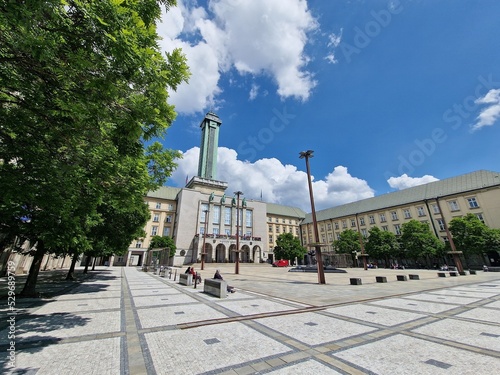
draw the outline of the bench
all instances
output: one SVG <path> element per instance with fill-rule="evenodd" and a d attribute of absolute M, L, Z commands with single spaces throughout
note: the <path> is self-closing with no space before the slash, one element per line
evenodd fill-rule
<path fill-rule="evenodd" d="M 221 298 L 226 298 L 227 296 L 227 282 L 223 280 L 217 279 L 205 279 L 204 282 L 204 293 L 205 293 Z"/>
<path fill-rule="evenodd" d="M 408 279 L 406 275 L 397 275 L 397 281 L 407 281 Z"/>
<path fill-rule="evenodd" d="M 350 285 L 362 285 L 362 283 L 361 278 L 350 278 Z"/>
<path fill-rule="evenodd" d="M 442 272 L 439 272 L 437 273 L 438 277 L 446 277 L 446 273 Z"/>
<path fill-rule="evenodd" d="M 189 286 L 193 285 L 193 275 L 191 274 L 180 274 L 179 277 L 179 284 L 187 286 Z"/>
<path fill-rule="evenodd" d="M 454 277 L 458 276 L 458 272 L 454 271 L 450 271 L 449 273 L 451 277 L 452 276 Z"/>
<path fill-rule="evenodd" d="M 476 275 L 476 273 L 477 275 L 476 270 L 469 270 L 469 274 L 472 275 Z"/>
<path fill-rule="evenodd" d="M 376 276 L 376 282 L 379 283 L 387 283 L 387 278 L 384 276 Z"/>
<path fill-rule="evenodd" d="M 409 274 L 409 279 L 412 280 L 420 280 L 419 277 L 419 275 L 415 274 Z"/>
<path fill-rule="evenodd" d="M 459 271 L 459 274 L 462 276 L 466 276 L 468 274 L 467 271 Z"/>

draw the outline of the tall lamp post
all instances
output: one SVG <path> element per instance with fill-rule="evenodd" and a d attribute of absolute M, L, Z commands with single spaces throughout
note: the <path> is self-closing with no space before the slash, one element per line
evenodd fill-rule
<path fill-rule="evenodd" d="M 441 208 L 440 201 L 440 197 L 436 197 L 436 200 L 437 206 L 441 215 L 442 220 L 445 231 L 450 245 L 451 251 L 447 253 L 452 255 L 453 258 L 458 271 L 462 273 L 463 271 L 463 267 L 459 255 L 463 253 L 461 251 L 457 251 L 454 243 L 453 238 L 450 232 L 444 216 L 444 214 Z"/>
<path fill-rule="evenodd" d="M 239 191 L 234 192 L 234 193 L 237 197 L 236 211 L 237 215 L 236 224 L 236 253 L 235 270 L 235 274 L 239 274 L 239 205 L 240 195 L 243 195 L 243 192 Z"/>
<path fill-rule="evenodd" d="M 315 248 L 317 261 L 318 277 L 318 284 L 326 284 L 325 280 L 323 264 L 322 256 L 321 251 L 321 246 L 319 242 L 319 236 L 315 209 L 311 178 L 309 163 L 309 158 L 313 157 L 313 150 L 307 150 L 299 153 L 301 159 L 305 158 L 308 181 L 309 192 L 310 196 L 313 224 L 314 228 L 315 240 Z"/>
<path fill-rule="evenodd" d="M 201 270 L 204 270 L 204 263 L 206 252 L 205 243 L 206 245 L 206 236 L 208 228 L 208 218 L 209 210 L 205 210 L 203 211 L 205 214 L 205 225 L 204 223 L 205 229 L 204 227 L 203 243 L 201 257 Z"/>

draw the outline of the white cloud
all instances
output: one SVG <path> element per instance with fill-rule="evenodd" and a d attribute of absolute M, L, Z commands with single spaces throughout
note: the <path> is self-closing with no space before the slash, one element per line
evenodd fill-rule
<path fill-rule="evenodd" d="M 260 199 L 261 191 L 264 201 L 302 208 L 305 212 L 310 212 L 311 208 L 306 172 L 298 170 L 296 166 L 290 165 L 283 165 L 279 160 L 274 158 L 258 160 L 254 163 L 238 160 L 236 150 L 219 147 L 218 152 L 218 164 L 217 179 L 228 182 L 228 192 L 240 190 L 250 199 Z M 364 180 L 351 176 L 346 167 L 338 166 L 323 180 L 312 180 L 315 203 L 315 208 L 319 210 L 374 196 L 374 192 Z M 183 153 L 183 159 L 178 160 L 178 167 L 172 177 L 172 181 L 178 186 L 185 186 L 186 176 L 192 177 L 197 174 L 199 147 L 194 147 Z"/>
<path fill-rule="evenodd" d="M 430 175 L 425 175 L 422 177 L 410 177 L 406 174 L 404 174 L 399 177 L 392 177 L 387 180 L 388 184 L 393 188 L 400 190 L 428 183 L 440 180 Z"/>
<path fill-rule="evenodd" d="M 488 106 L 482 110 L 480 114 L 478 115 L 476 123 L 472 126 L 472 131 L 478 130 L 485 126 L 492 126 L 497 120 L 500 116 L 500 89 L 491 89 L 485 96 L 476 100 L 475 103 L 480 104 L 488 104 Z"/>
<path fill-rule="evenodd" d="M 255 84 L 252 84 L 249 95 L 249 100 L 253 100 L 257 97 L 259 90 L 259 86 Z"/>
<path fill-rule="evenodd" d="M 312 74 L 305 69 L 309 60 L 303 51 L 308 39 L 308 33 L 314 31 L 318 26 L 307 7 L 307 2 L 303 0 L 274 1 L 266 0 L 209 0 L 210 15 L 204 8 L 189 6 L 190 2 L 186 0 L 179 0 L 177 8 L 171 8 L 158 26 L 158 33 L 162 37 L 161 48 L 167 52 L 179 46 L 185 52 L 192 75 L 188 84 L 180 85 L 177 92 L 172 92 L 169 102 L 175 105 L 179 113 L 194 113 L 199 112 L 213 105 L 221 91 L 219 83 L 221 75 L 235 68 L 240 74 L 265 75 L 271 76 L 277 85 L 277 93 L 282 97 L 294 97 L 301 100 L 307 100 L 316 84 Z"/>
<path fill-rule="evenodd" d="M 339 34 L 331 33 L 328 37 L 328 41 L 327 45 L 332 51 L 325 56 L 326 61 L 327 59 L 330 63 L 335 64 L 339 62 L 335 56 L 335 50 L 340 44 L 342 40 L 342 37 L 343 29 L 341 29 Z"/>

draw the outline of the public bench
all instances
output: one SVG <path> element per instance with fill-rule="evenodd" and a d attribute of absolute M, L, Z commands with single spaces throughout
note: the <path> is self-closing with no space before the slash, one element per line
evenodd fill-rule
<path fill-rule="evenodd" d="M 409 274 L 409 279 L 412 280 L 420 280 L 419 275 L 415 274 Z"/>
<path fill-rule="evenodd" d="M 221 298 L 226 298 L 227 296 L 227 283 L 225 280 L 215 279 L 205 279 L 204 282 L 204 293 L 205 293 Z"/>
<path fill-rule="evenodd" d="M 397 281 L 407 281 L 408 279 L 406 275 L 397 275 Z"/>
<path fill-rule="evenodd" d="M 179 275 L 179 284 L 187 286 L 189 286 L 193 285 L 193 275 L 191 274 L 185 274 L 185 273 Z"/>
<path fill-rule="evenodd" d="M 350 278 L 350 285 L 362 285 L 362 283 L 361 278 Z"/>
<path fill-rule="evenodd" d="M 458 276 L 458 272 L 454 271 L 450 271 L 449 273 L 451 277 L 452 276 L 454 277 Z"/>
<path fill-rule="evenodd" d="M 437 273 L 438 277 L 446 277 L 446 273 L 444 272 L 439 272 Z"/>
<path fill-rule="evenodd" d="M 469 270 L 469 274 L 472 275 L 476 275 L 477 274 L 476 270 Z"/>
<path fill-rule="evenodd" d="M 376 276 L 376 282 L 379 283 L 387 283 L 387 277 L 383 276 Z"/>

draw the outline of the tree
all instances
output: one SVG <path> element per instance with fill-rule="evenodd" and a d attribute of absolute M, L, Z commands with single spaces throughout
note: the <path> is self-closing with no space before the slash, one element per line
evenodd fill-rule
<path fill-rule="evenodd" d="M 430 229 L 428 224 L 420 222 L 416 220 L 410 220 L 402 225 L 400 238 L 401 250 L 404 251 L 405 256 L 416 261 L 419 258 L 424 258 L 429 267 L 430 265 L 429 257 L 437 254 L 445 245 L 437 238 L 433 234 Z"/>
<path fill-rule="evenodd" d="M 35 295 L 36 280 L 44 252 L 76 254 L 90 250 L 95 243 L 91 232 L 106 219 L 99 209 L 108 198 L 107 191 L 112 188 L 125 191 L 124 200 L 114 206 L 138 205 L 146 193 L 164 182 L 174 167 L 174 158 L 180 156 L 178 152 L 163 149 L 159 143 L 145 144 L 157 136 L 161 138 L 176 116 L 173 106 L 169 105 L 167 89 L 174 89 L 189 76 L 186 60 L 178 49 L 163 57 L 159 49 L 155 23 L 161 15 L 161 5 L 168 7 L 175 4 L 174 0 L 114 1 L 71 1 L 49 0 L 41 2 L 30 0 L 22 2 L 2 2 L 0 6 L 0 115 L 2 122 L 0 129 L 0 228 L 3 238 L 25 238 L 35 245 L 31 251 L 34 258 L 22 295 Z"/>
<path fill-rule="evenodd" d="M 348 229 L 340 233 L 339 238 L 333 242 L 333 246 L 336 252 L 342 254 L 351 254 L 361 251 L 361 246 L 359 240 L 359 234 L 355 230 Z"/>
<path fill-rule="evenodd" d="M 296 258 L 301 259 L 304 257 L 307 252 L 306 248 L 305 248 L 300 244 L 300 240 L 291 233 L 283 233 L 278 236 L 276 241 L 276 245 L 274 248 L 274 254 L 277 259 L 285 259 L 291 262 Z"/>
<path fill-rule="evenodd" d="M 365 249 L 370 258 L 374 260 L 384 259 L 386 268 L 389 264 L 389 259 L 397 257 L 399 250 L 399 245 L 396 237 L 394 233 L 387 231 L 383 231 L 376 227 L 372 227 L 369 231 L 368 241 L 366 242 Z"/>
<path fill-rule="evenodd" d="M 500 243 L 498 239 L 498 230 L 491 229 L 482 222 L 479 219 L 476 215 L 468 213 L 465 217 L 458 217 L 451 220 L 449 224 L 449 229 L 452 234 L 456 249 L 462 252 L 467 263 L 469 263 L 470 255 L 478 255 L 482 256 L 492 250 L 494 251 L 500 249 Z"/>

